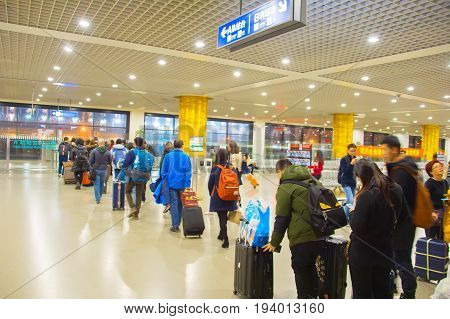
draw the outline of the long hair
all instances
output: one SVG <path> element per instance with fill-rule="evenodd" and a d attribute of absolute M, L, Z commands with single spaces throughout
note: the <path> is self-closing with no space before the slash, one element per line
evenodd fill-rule
<path fill-rule="evenodd" d="M 224 149 L 221 148 L 216 152 L 215 165 L 220 165 L 224 166 L 227 164 L 228 160 L 228 152 Z"/>
<path fill-rule="evenodd" d="M 323 152 L 321 150 L 317 150 L 316 152 L 316 156 L 315 161 L 319 162 L 320 163 L 324 163 L 324 159 Z"/>
<path fill-rule="evenodd" d="M 236 142 L 234 141 L 230 141 L 229 146 L 231 155 L 232 154 L 238 154 L 240 150 Z"/>
<path fill-rule="evenodd" d="M 373 182 L 380 190 L 382 195 L 390 206 L 393 207 L 390 192 L 390 188 L 393 182 L 390 178 L 383 174 L 377 165 L 372 161 L 365 159 L 360 159 L 355 165 L 354 170 L 356 176 L 360 178 L 362 183 L 362 188 L 355 197 L 358 197 L 364 192 L 368 190 Z"/>

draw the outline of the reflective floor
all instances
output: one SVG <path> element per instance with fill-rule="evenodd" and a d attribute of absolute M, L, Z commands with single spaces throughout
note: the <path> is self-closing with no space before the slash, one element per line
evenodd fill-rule
<path fill-rule="evenodd" d="M 111 208 L 111 191 L 106 195 L 100 205 L 95 204 L 92 188 L 85 188 L 76 192 L 73 185 L 65 185 L 55 174 L 34 172 L 0 173 L 0 218 L 0 296 L 10 298 L 233 298 L 234 244 L 226 251 L 216 238 L 218 233 L 218 220 L 216 214 L 205 214 L 206 231 L 202 239 L 185 239 L 182 235 L 169 232 L 170 214 L 162 215 L 162 207 L 147 201 L 142 210 L 140 221 L 130 221 L 124 217 L 124 213 L 113 212 Z M 294 277 L 290 265 L 290 253 L 286 239 L 281 253 L 275 256 L 275 298 L 296 298 Z M 259 198 L 273 207 L 277 185 L 275 175 L 258 176 L 261 184 L 260 189 L 255 190 L 245 181 L 242 191 L 244 205 L 251 199 Z M 206 213 L 209 205 L 205 183 L 207 175 L 202 173 L 197 183 L 198 195 L 205 197 L 201 204 Z M 434 285 L 419 282 L 418 298 L 427 298 L 434 292 Z M 229 224 L 229 238 L 236 238 L 238 225 Z M 348 228 L 339 233 L 348 235 Z M 348 287 L 347 297 L 351 297 L 351 291 Z M 151 194 L 147 193 L 147 197 L 152 200 Z"/>

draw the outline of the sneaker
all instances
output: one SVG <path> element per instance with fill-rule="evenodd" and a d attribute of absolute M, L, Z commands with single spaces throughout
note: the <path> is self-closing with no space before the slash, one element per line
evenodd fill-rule
<path fill-rule="evenodd" d="M 58 177 L 61 177 L 63 175 L 59 174 L 58 173 Z"/>
<path fill-rule="evenodd" d="M 176 233 L 180 232 L 180 229 L 177 227 L 172 227 L 174 226 L 170 227 L 170 231 Z"/>
<path fill-rule="evenodd" d="M 170 206 L 165 206 L 164 211 L 163 209 L 163 214 L 167 213 L 170 209 Z"/>
<path fill-rule="evenodd" d="M 75 189 L 78 190 L 82 189 L 81 188 L 80 182 L 79 184 L 77 181 Z"/>
<path fill-rule="evenodd" d="M 97 200 L 96 203 L 99 204 L 100 204 L 100 200 Z"/>
<path fill-rule="evenodd" d="M 222 248 L 226 249 L 229 248 L 229 243 L 228 239 L 225 239 L 223 245 L 222 243 Z"/>
<path fill-rule="evenodd" d="M 224 240 L 222 234 L 219 234 L 217 238 L 218 240 L 223 241 Z"/>

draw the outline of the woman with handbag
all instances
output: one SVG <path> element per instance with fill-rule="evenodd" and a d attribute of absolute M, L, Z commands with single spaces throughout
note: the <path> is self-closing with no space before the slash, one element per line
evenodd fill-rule
<path fill-rule="evenodd" d="M 447 180 L 444 179 L 444 164 L 437 160 L 433 160 L 426 164 L 425 169 L 430 178 L 425 182 L 425 186 L 429 191 L 433 206 L 433 211 L 432 215 L 433 219 L 433 225 L 429 228 L 425 230 L 427 237 L 435 239 L 443 240 L 443 235 L 441 230 L 441 226 L 444 214 L 444 204 L 442 200 L 445 194 L 447 194 L 449 186 Z"/>
<path fill-rule="evenodd" d="M 229 241 L 227 232 L 228 212 L 234 211 L 238 209 L 237 200 L 224 200 L 219 195 L 219 189 L 221 181 L 221 174 L 223 170 L 227 170 L 224 172 L 230 173 L 229 169 L 232 168 L 228 163 L 228 152 L 224 149 L 219 149 L 217 153 L 214 167 L 212 168 L 208 183 L 208 187 L 210 196 L 210 212 L 217 212 L 219 220 L 220 230 L 218 237 L 218 240 L 223 241 L 222 248 L 229 248 Z M 233 172 L 237 176 L 231 176 L 230 182 L 235 184 L 234 187 L 238 197 L 239 186 L 237 172 L 233 168 Z"/>

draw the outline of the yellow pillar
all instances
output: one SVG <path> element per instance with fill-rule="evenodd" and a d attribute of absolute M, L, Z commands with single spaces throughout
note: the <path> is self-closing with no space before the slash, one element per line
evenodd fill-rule
<path fill-rule="evenodd" d="M 184 142 L 184 151 L 190 155 L 204 156 L 206 149 L 206 132 L 207 118 L 208 98 L 203 96 L 181 96 L 179 105 L 179 131 L 178 138 Z M 192 152 L 190 148 L 190 142 L 192 137 L 203 139 L 203 152 Z"/>
<path fill-rule="evenodd" d="M 332 152 L 332 158 L 341 158 L 347 155 L 347 146 L 353 142 L 354 117 L 354 113 L 347 113 L 343 114 L 333 114 L 333 129 Z"/>
<path fill-rule="evenodd" d="M 439 148 L 439 133 L 440 127 L 437 125 L 423 125 L 422 128 L 422 148 L 424 152 L 423 154 L 423 158 L 427 161 L 433 160 L 432 159 L 433 155 L 438 152 Z"/>

